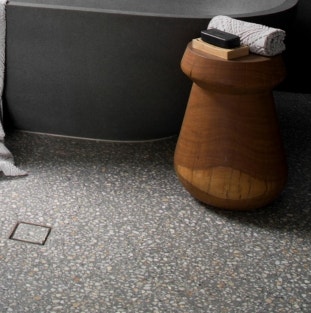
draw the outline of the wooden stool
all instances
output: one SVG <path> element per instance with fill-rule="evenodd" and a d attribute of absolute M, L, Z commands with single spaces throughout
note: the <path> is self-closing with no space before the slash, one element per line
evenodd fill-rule
<path fill-rule="evenodd" d="M 227 60 L 216 57 L 192 48 L 189 42 L 182 59 L 181 64 L 182 71 L 193 81 L 192 88 L 175 151 L 174 160 L 174 165 L 178 178 L 191 195 L 205 203 L 219 208 L 239 210 L 250 210 L 264 206 L 274 200 L 284 188 L 287 177 L 287 166 L 279 130 L 272 90 L 285 78 L 285 71 L 282 56 L 267 57 L 251 54 L 247 56 L 232 60 Z"/>

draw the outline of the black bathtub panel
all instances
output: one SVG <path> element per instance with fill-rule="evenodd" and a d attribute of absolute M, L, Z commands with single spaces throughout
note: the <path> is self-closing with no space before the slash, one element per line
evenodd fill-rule
<path fill-rule="evenodd" d="M 114 140 L 144 140 L 160 138 L 178 134 L 181 125 L 191 86 L 190 82 L 180 69 L 180 62 L 187 43 L 192 39 L 200 36 L 200 31 L 206 28 L 211 17 L 207 18 L 186 18 L 151 15 L 129 14 L 118 12 L 105 12 L 101 10 L 81 10 L 76 8 L 29 5 L 12 2 L 7 6 L 7 40 L 5 84 L 4 93 L 5 125 L 24 130 L 73 136 Z M 286 27 L 293 13 L 291 8 L 280 13 L 270 12 L 264 15 L 244 16 L 240 18 L 276 27 Z"/>
<path fill-rule="evenodd" d="M 8 7 L 6 88 L 5 95 L 8 111 L 16 128 L 34 131 L 104 139 L 136 140 L 149 139 L 168 136 L 178 133 L 189 93 L 190 83 L 180 70 L 180 62 L 188 38 L 198 36 L 200 29 L 206 25 L 206 21 L 198 21 L 197 26 L 184 20 L 173 20 L 165 18 L 149 17 L 39 8 L 15 7 Z M 183 37 L 174 35 L 183 32 Z"/>

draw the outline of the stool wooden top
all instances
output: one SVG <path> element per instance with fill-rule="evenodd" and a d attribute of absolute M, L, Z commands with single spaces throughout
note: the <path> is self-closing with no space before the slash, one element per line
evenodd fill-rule
<path fill-rule="evenodd" d="M 181 61 L 181 68 L 186 75 L 193 81 L 199 85 L 209 86 L 210 91 L 220 85 L 223 92 L 227 88 L 238 90 L 242 88 L 246 91 L 250 90 L 251 93 L 255 89 L 272 89 L 280 83 L 285 78 L 286 74 L 283 59 L 281 54 L 273 57 L 269 57 L 253 54 L 235 59 L 228 60 L 203 52 L 192 47 L 191 41 L 187 46 Z M 234 82 L 234 86 L 232 86 L 232 82 Z"/>

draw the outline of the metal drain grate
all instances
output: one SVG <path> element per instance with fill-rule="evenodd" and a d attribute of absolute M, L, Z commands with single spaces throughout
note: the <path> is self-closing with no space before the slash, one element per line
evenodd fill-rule
<path fill-rule="evenodd" d="M 29 243 L 41 245 L 44 245 L 51 231 L 51 227 L 46 226 L 32 223 L 22 222 L 18 222 L 15 226 L 9 238 L 10 239 Z"/>

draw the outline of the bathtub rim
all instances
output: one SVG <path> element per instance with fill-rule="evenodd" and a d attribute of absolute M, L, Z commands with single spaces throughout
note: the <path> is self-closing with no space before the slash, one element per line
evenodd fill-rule
<path fill-rule="evenodd" d="M 46 9 L 65 10 L 77 11 L 99 13 L 114 14 L 123 15 L 131 15 L 136 16 L 165 18 L 188 19 L 206 19 L 208 20 L 219 14 L 197 15 L 186 15 L 154 13 L 141 12 L 120 10 L 116 10 L 96 8 L 81 7 L 77 6 L 59 5 L 44 4 L 28 3 L 17 1 L 8 1 L 7 4 L 9 6 L 16 6 L 25 7 Z M 234 13 L 230 14 L 226 13 L 220 15 L 225 15 L 229 16 L 233 18 L 248 18 L 264 16 L 276 14 L 294 9 L 299 3 L 299 0 L 285 0 L 283 3 L 277 6 L 270 9 L 246 13 Z"/>

